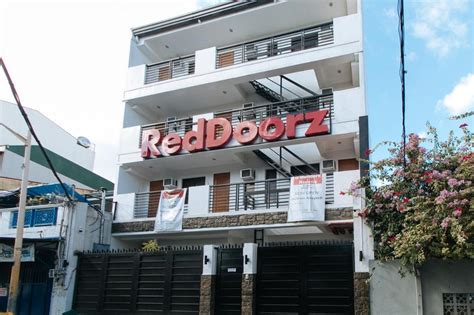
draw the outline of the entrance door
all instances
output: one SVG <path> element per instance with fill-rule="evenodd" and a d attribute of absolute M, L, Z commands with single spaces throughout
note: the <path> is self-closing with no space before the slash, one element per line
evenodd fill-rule
<path fill-rule="evenodd" d="M 213 191 L 213 212 L 225 212 L 229 211 L 229 201 L 230 185 L 229 187 L 230 181 L 230 172 L 225 172 L 227 173 L 222 173 L 214 174 L 214 178 L 213 183 L 215 185 L 220 185 L 218 186 L 214 186 Z"/>
<path fill-rule="evenodd" d="M 161 192 L 164 189 L 163 184 L 163 180 L 157 180 L 159 181 L 154 181 L 150 182 L 149 187 L 150 195 L 149 193 L 148 210 L 148 217 L 156 217 L 157 211 L 159 204 Z"/>
<path fill-rule="evenodd" d="M 311 245 L 303 246 L 258 247 L 257 297 L 257 314 L 282 314 L 295 315 L 318 314 L 353 314 L 353 250 L 352 245 Z"/>
<path fill-rule="evenodd" d="M 227 249 L 219 249 L 218 256 L 218 261 L 216 283 L 216 293 L 215 314 L 241 315 L 241 288 L 243 268 L 242 248 L 229 248 Z"/>

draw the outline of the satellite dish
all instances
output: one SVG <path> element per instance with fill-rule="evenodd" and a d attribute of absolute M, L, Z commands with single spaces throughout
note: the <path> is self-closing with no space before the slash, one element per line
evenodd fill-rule
<path fill-rule="evenodd" d="M 91 147 L 91 143 L 90 140 L 85 137 L 81 136 L 77 138 L 77 144 L 85 148 L 89 148 Z"/>

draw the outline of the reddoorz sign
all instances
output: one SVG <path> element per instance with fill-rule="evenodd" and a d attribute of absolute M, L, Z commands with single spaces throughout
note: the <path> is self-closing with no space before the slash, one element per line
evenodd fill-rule
<path fill-rule="evenodd" d="M 292 139 L 296 138 L 296 126 L 300 124 L 309 123 L 309 124 L 304 136 L 308 137 L 330 133 L 327 125 L 323 123 L 324 119 L 328 113 L 328 110 L 322 110 L 305 113 L 295 114 L 288 114 L 286 117 L 286 125 L 280 117 L 270 117 L 264 120 L 257 126 L 254 121 L 245 121 L 238 123 L 233 129 L 230 121 L 225 118 L 215 118 L 208 120 L 202 118 L 197 121 L 197 129 L 186 132 L 183 138 L 175 133 L 171 133 L 163 137 L 158 129 L 143 130 L 142 135 L 141 154 L 143 158 L 154 158 L 158 157 L 178 154 L 184 150 L 191 153 L 222 148 L 233 138 L 241 145 L 247 145 L 253 143 L 258 137 L 268 142 L 280 140 L 286 133 L 286 139 Z"/>

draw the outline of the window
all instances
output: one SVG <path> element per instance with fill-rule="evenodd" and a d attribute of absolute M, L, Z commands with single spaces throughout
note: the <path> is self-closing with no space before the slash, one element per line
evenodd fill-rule
<path fill-rule="evenodd" d="M 443 315 L 474 315 L 474 293 L 443 293 Z"/>

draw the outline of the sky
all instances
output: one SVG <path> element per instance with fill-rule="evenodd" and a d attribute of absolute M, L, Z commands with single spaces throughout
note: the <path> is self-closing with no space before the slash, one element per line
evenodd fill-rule
<path fill-rule="evenodd" d="M 117 156 L 123 111 L 122 97 L 126 78 L 131 28 L 179 15 L 220 2 L 219 0 L 36 0 L 0 0 L 0 55 L 4 58 L 24 105 L 40 111 L 76 137 L 85 136 L 95 144 L 96 157 L 94 170 L 100 175 L 114 181 L 117 173 Z M 429 121 L 445 136 L 450 129 L 457 129 L 460 123 L 448 120 L 449 116 L 474 109 L 474 0 L 405 0 L 405 16 L 407 132 L 425 135 L 425 123 Z M 401 92 L 399 78 L 399 48 L 397 24 L 397 0 L 365 0 L 363 4 L 366 87 L 371 139 L 371 147 L 382 140 L 401 140 Z M 12 101 L 6 81 L 0 74 L 0 99 Z M 380 157 L 384 153 L 375 153 L 374 158 Z M 468 123 L 474 125 L 472 119 Z"/>

